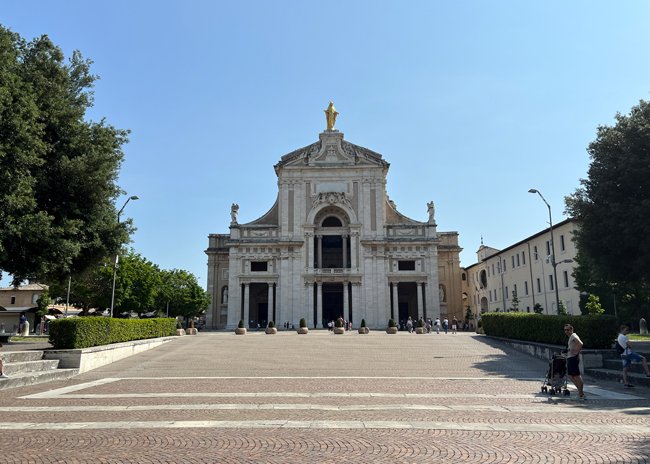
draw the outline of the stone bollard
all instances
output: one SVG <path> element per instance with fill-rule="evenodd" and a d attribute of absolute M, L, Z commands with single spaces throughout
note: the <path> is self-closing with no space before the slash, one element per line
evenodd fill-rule
<path fill-rule="evenodd" d="M 646 320 L 643 318 L 641 318 L 639 322 L 640 332 L 641 335 L 648 335 L 648 331 L 647 324 Z"/>

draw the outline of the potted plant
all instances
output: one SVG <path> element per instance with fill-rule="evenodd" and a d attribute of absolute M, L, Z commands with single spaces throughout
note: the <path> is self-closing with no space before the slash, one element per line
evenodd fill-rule
<path fill-rule="evenodd" d="M 193 319 L 190 319 L 188 329 L 186 329 L 186 334 L 189 335 L 196 335 L 198 332 L 196 328 L 195 329 L 195 324 Z"/>
<path fill-rule="evenodd" d="M 358 330 L 358 333 L 361 334 L 367 334 L 369 333 L 369 329 L 366 325 L 366 323 L 365 319 L 362 319 L 361 324 Z"/>
<path fill-rule="evenodd" d="M 388 324 L 386 331 L 387 334 L 396 334 L 398 330 L 396 322 L 392 319 L 389 319 Z"/>
<path fill-rule="evenodd" d="M 334 334 L 344 334 L 345 332 L 345 328 L 343 327 L 343 323 L 340 317 L 335 321 Z"/>
<path fill-rule="evenodd" d="M 297 331 L 298 334 L 307 334 L 309 331 L 306 321 L 304 318 L 301 318 L 299 324 L 299 328 Z"/>
<path fill-rule="evenodd" d="M 185 330 L 182 327 L 182 325 L 180 321 L 177 321 L 176 328 L 176 335 L 178 336 L 182 336 L 186 334 Z"/>
<path fill-rule="evenodd" d="M 425 323 L 424 325 L 424 321 L 422 318 L 418 320 L 416 330 L 416 334 L 425 334 L 426 332 Z"/>
<path fill-rule="evenodd" d="M 275 326 L 275 325 L 274 321 L 269 321 L 268 325 L 265 331 L 266 334 L 275 334 L 277 333 L 277 329 Z"/>
<path fill-rule="evenodd" d="M 243 319 L 240 319 L 238 326 L 235 330 L 235 334 L 238 335 L 245 335 L 247 331 L 244 325 L 244 323 Z"/>

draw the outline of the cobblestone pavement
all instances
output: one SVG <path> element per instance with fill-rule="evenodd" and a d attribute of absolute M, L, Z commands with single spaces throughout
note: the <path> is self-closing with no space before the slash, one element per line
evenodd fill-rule
<path fill-rule="evenodd" d="M 570 397 L 550 396 L 539 391 L 549 364 L 512 350 L 482 336 L 467 333 L 419 335 L 382 333 L 334 335 L 325 331 L 311 331 L 307 336 L 285 331 L 272 336 L 254 332 L 241 337 L 228 333 L 211 333 L 182 337 L 152 350 L 78 376 L 70 380 L 0 391 L 0 463 L 104 462 L 109 463 L 242 463 L 337 462 L 443 463 L 458 462 L 493 463 L 650 463 L 650 389 L 623 390 L 619 384 L 586 378 L 587 402 L 577 401 L 574 389 Z"/>

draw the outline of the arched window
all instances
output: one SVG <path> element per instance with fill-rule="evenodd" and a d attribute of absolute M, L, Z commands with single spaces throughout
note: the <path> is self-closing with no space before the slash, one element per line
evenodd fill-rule
<path fill-rule="evenodd" d="M 342 227 L 342 225 L 341 221 L 337 218 L 333 216 L 328 216 L 322 223 L 322 227 Z"/>

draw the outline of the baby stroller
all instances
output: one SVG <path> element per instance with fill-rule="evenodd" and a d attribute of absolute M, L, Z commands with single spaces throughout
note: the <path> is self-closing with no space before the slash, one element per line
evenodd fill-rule
<path fill-rule="evenodd" d="M 549 363 L 548 371 L 546 377 L 543 382 L 541 389 L 542 393 L 548 393 L 552 395 L 564 393 L 563 394 L 569 397 L 570 393 L 567 387 L 567 378 L 566 357 L 563 355 L 557 354 L 552 357 Z"/>

